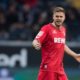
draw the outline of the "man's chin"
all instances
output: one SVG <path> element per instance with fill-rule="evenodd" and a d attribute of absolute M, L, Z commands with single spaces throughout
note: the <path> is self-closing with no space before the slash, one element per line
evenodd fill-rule
<path fill-rule="evenodd" d="M 57 27 L 60 27 L 62 25 L 60 24 L 56 24 Z"/>
<path fill-rule="evenodd" d="M 58 25 L 62 25 L 62 23 L 57 23 L 57 22 L 54 24 Z"/>

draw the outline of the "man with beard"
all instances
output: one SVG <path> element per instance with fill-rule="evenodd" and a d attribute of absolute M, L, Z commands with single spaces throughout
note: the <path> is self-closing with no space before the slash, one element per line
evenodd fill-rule
<path fill-rule="evenodd" d="M 34 48 L 38 50 L 41 49 L 42 53 L 42 60 L 39 73 L 38 78 L 38 80 L 68 80 L 67 76 L 66 75 L 63 67 L 63 63 L 64 51 L 75 59 L 79 62 L 80 62 L 80 54 L 78 54 L 73 51 L 65 44 L 65 39 L 66 33 L 65 26 L 64 28 L 63 23 L 65 19 L 65 10 L 61 7 L 56 7 L 53 12 L 53 22 L 43 26 L 33 41 L 33 43 L 32 44 Z"/>

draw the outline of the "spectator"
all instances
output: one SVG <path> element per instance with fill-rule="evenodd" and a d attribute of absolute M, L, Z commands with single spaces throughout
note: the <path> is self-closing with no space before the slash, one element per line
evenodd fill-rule
<path fill-rule="evenodd" d="M 7 21 L 8 25 L 9 25 L 17 21 L 18 21 L 18 13 L 16 7 L 16 3 L 11 3 L 13 4 L 10 4 L 8 9 L 7 16 Z"/>
<path fill-rule="evenodd" d="M 31 34 L 30 29 L 26 28 L 24 24 L 20 22 L 15 22 L 17 23 L 13 23 L 11 26 L 10 31 L 10 40 L 31 40 L 32 36 L 31 38 Z"/>
<path fill-rule="evenodd" d="M 68 39 L 70 39 L 70 41 L 73 40 L 77 39 L 77 35 L 78 36 L 80 31 L 79 30 L 79 16 L 80 18 L 78 11 L 73 7 L 71 7 L 67 9 L 67 16 L 66 21 L 65 21 L 67 25 L 69 28 L 68 32 L 69 31 Z M 73 35 L 72 33 L 75 31 L 75 33 Z M 67 29 L 68 29 L 68 28 L 67 27 Z"/>

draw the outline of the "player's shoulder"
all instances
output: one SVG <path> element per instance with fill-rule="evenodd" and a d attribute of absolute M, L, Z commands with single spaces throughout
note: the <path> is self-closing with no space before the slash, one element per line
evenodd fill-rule
<path fill-rule="evenodd" d="M 49 29 L 50 27 L 50 23 L 44 25 L 40 28 L 45 29 Z"/>
<path fill-rule="evenodd" d="M 62 27 L 62 30 L 66 31 L 66 26 L 64 24 Z"/>

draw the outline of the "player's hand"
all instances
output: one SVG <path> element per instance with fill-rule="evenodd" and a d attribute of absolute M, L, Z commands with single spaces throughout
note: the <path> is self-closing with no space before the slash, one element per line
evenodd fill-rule
<path fill-rule="evenodd" d="M 77 54 L 75 57 L 75 58 L 80 64 L 80 54 Z"/>
<path fill-rule="evenodd" d="M 32 44 L 33 46 L 36 50 L 40 50 L 41 49 L 41 45 L 39 41 L 38 40 L 34 40 Z"/>

